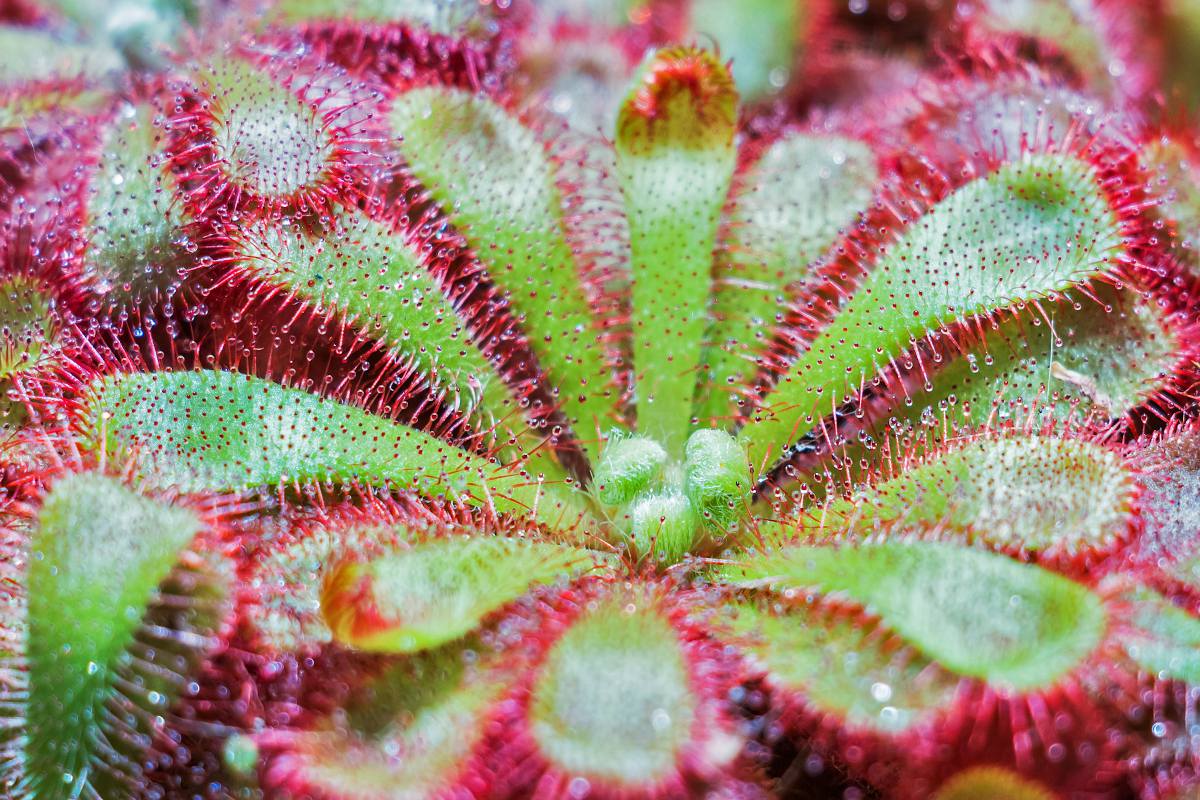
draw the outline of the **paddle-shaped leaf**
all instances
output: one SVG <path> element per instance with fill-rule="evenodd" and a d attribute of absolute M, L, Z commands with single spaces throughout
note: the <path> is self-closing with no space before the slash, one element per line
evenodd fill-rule
<path fill-rule="evenodd" d="M 1014 436 L 981 438 L 934 453 L 923 463 L 912 464 L 893 477 L 880 480 L 850 500 L 840 498 L 814 513 L 828 530 L 839 533 L 848 529 L 866 533 L 900 523 L 923 526 L 944 525 L 959 532 L 968 532 L 989 545 L 1035 552 L 1071 553 L 1101 550 L 1127 538 L 1135 527 L 1135 499 L 1139 490 L 1131 469 L 1114 450 L 1092 442 L 1046 436 Z"/>
<path fill-rule="evenodd" d="M 879 635 L 878 627 L 859 617 L 841 614 L 802 603 L 788 605 L 773 613 L 756 604 L 740 602 L 728 609 L 733 612 L 730 629 L 745 640 L 747 650 L 765 664 L 775 685 L 799 696 L 819 714 L 835 714 L 848 727 L 895 734 L 931 721 L 938 711 L 948 707 L 956 695 L 960 679 L 910 647 L 898 646 Z"/>
<path fill-rule="evenodd" d="M 1055 293 L 1113 270 L 1121 253 L 1121 225 L 1097 182 L 1093 167 L 1073 156 L 1064 154 L 1028 154 L 968 183 L 911 224 L 897 240 L 885 249 L 863 282 L 766 397 L 741 436 L 756 470 L 768 469 L 785 448 L 817 424 L 818 417 L 830 413 L 920 339 L 936 335 L 954 336 L 949 327 Z"/>
<path fill-rule="evenodd" d="M 204 619 L 205 611 L 191 621 L 200 628 L 171 635 L 169 620 L 180 614 L 184 599 L 223 593 L 223 587 L 209 584 L 199 572 L 169 590 L 165 582 L 203 524 L 191 510 L 169 506 L 134 492 L 113 478 L 82 472 L 58 479 L 42 504 L 31 544 L 27 581 L 27 625 L 28 697 L 25 710 L 24 782 L 34 797 L 56 798 L 122 795 L 141 769 L 136 735 L 146 736 L 150 730 L 138 730 L 142 715 L 164 714 L 187 680 L 176 673 L 190 658 L 172 653 L 173 648 L 202 649 L 215 621 Z M 161 586 L 174 596 L 168 613 L 152 609 Z M 107 706 L 119 695 L 118 714 Z M 139 632 L 145 621 L 149 638 Z"/>
<path fill-rule="evenodd" d="M 598 442 L 597 431 L 609 429 L 615 416 L 617 396 L 591 308 L 564 230 L 563 207 L 556 165 L 537 136 L 516 117 L 487 98 L 445 88 L 417 88 L 394 99 L 389 117 L 399 150 L 409 168 L 452 218 L 518 315 L 541 367 L 545 370 L 580 441 L 591 454 Z"/>
<path fill-rule="evenodd" d="M 1106 615 L 1099 598 L 1083 586 L 1049 571 L 977 549 L 947 543 L 890 541 L 867 545 L 790 546 L 720 570 L 721 576 L 736 584 L 768 586 L 777 591 L 796 589 L 836 596 L 858 604 L 920 653 L 950 672 L 1018 690 L 1046 688 L 1079 664 L 1100 642 L 1106 627 Z"/>
<path fill-rule="evenodd" d="M 333 796 L 347 800 L 410 799 L 435 796 L 456 786 L 468 758 L 484 733 L 487 710 L 512 679 L 494 659 L 475 659 L 475 653 L 465 647 L 437 650 L 401 661 L 355 691 L 335 719 L 321 719 L 311 730 L 283 738 L 269 731 L 259 738 L 265 750 L 274 751 L 269 761 L 271 773 L 296 796 Z"/>
<path fill-rule="evenodd" d="M 1149 589 L 1139 588 L 1125 593 L 1124 599 L 1128 605 L 1128 625 L 1118 632 L 1118 639 L 1130 657 L 1143 669 L 1151 674 L 1165 679 L 1182 681 L 1192 684 L 1200 681 L 1200 620 L 1185 610 L 1174 605 L 1163 596 Z"/>
<path fill-rule="evenodd" d="M 354 212 L 336 215 L 318 235 L 268 222 L 256 223 L 234 234 L 235 271 L 287 290 L 322 311 L 335 311 L 355 324 L 365 335 L 382 337 L 398 353 L 411 360 L 439 386 L 448 389 L 497 419 L 514 413 L 517 403 L 495 368 L 473 340 L 463 321 L 432 275 L 425 257 L 401 235 L 385 225 Z"/>
<path fill-rule="evenodd" d="M 864 143 L 846 137 L 794 134 L 774 142 L 736 183 L 732 213 L 724 223 L 726 230 L 718 250 L 705 361 L 709 372 L 707 386 L 702 386 L 697 399 L 697 416 L 723 423 L 738 414 L 737 394 L 750 384 L 796 284 L 810 276 L 810 270 L 869 203 L 878 172 L 873 153 Z"/>
<path fill-rule="evenodd" d="M 536 748 L 536 755 L 550 775 L 582 777 L 597 787 L 620 789 L 648 796 L 676 796 L 685 793 L 681 779 L 696 758 L 704 768 L 729 762 L 739 747 L 738 739 L 711 700 L 723 673 L 700 643 L 653 595 L 637 589 L 594 599 L 551 645 L 536 672 L 523 722 Z"/>
<path fill-rule="evenodd" d="M 99 447 L 130 454 L 145 477 L 156 484 L 186 491 L 237 491 L 288 484 L 354 484 L 408 489 L 427 497 L 444 498 L 520 514 L 532 514 L 552 524 L 579 517 L 567 508 L 578 500 L 570 489 L 540 486 L 537 480 L 441 441 L 431 435 L 310 392 L 225 370 L 121 374 L 99 379 L 90 386 L 82 409 L 82 422 Z"/>
<path fill-rule="evenodd" d="M 357 649 L 379 652 L 406 653 L 430 649 L 459 638 L 478 627 L 483 618 L 525 593 L 531 587 L 590 571 L 598 565 L 595 557 L 581 550 L 550 543 L 479 535 L 467 538 L 428 541 L 363 561 L 351 559 L 338 564 L 326 575 L 321 600 L 324 615 L 335 640 Z"/>
<path fill-rule="evenodd" d="M 189 244 L 183 228 L 187 218 L 171 191 L 173 186 L 163 167 L 151 107 L 138 107 L 130 119 L 120 118 L 115 121 L 102 142 L 99 166 L 91 182 L 86 209 L 90 235 L 84 258 L 84 276 L 100 295 L 112 294 L 135 301 L 167 298 L 181 280 L 181 270 L 190 263 Z"/>
<path fill-rule="evenodd" d="M 712 259 L 720 213 L 726 199 L 735 161 L 734 137 L 737 97 L 730 74 L 713 53 L 676 47 L 656 53 L 644 65 L 618 115 L 616 140 L 617 164 L 631 233 L 633 354 L 639 433 L 658 440 L 675 458 L 681 456 L 688 435 L 712 281 Z"/>

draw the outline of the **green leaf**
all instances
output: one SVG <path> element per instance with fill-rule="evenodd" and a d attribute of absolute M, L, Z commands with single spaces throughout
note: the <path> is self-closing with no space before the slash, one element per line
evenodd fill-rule
<path fill-rule="evenodd" d="M 1135 291 L 1101 283 L 1088 288 L 1099 300 L 1047 304 L 1046 310 L 1054 328 L 1036 318 L 1008 320 L 987 334 L 987 339 L 930 374 L 930 390 L 880 391 L 891 405 L 876 417 L 882 434 L 885 420 L 890 451 L 905 453 L 951 444 L 974 431 L 1014 421 L 1035 426 L 1097 417 L 1102 420 L 1119 419 L 1151 401 L 1168 386 L 1179 363 L 1180 339 L 1157 304 Z M 881 458 L 874 432 L 853 438 L 835 451 L 829 475 L 807 475 L 807 484 L 820 494 L 832 476 L 834 486 L 848 474 L 851 481 L 858 480 L 863 468 Z M 1141 513 L 1168 513 L 1170 505 L 1152 504 Z"/>
<path fill-rule="evenodd" d="M 563 487 L 539 486 L 537 481 L 415 429 L 301 389 L 287 387 L 262 379 L 219 370 L 121 374 L 100 378 L 89 387 L 81 414 L 96 446 L 131 456 L 145 478 L 158 485 L 190 492 L 232 492 L 290 484 L 353 484 L 409 489 L 425 497 L 452 499 L 511 513 L 530 514 L 552 526 L 579 517 L 581 496 Z"/>
<path fill-rule="evenodd" d="M 6 99 L 0 106 L 0 131 L 12 129 L 25 129 L 36 130 L 41 127 L 61 125 L 64 121 L 58 112 L 68 115 L 102 114 L 107 109 L 112 98 L 103 90 L 84 88 L 84 84 L 67 82 L 51 88 L 22 92 Z M 4 45 L 0 33 L 0 48 Z"/>
<path fill-rule="evenodd" d="M 400 152 L 414 175 L 451 216 L 510 303 L 575 432 L 590 457 L 596 456 L 600 430 L 607 430 L 617 417 L 618 396 L 585 288 L 565 233 L 558 168 L 535 133 L 503 108 L 484 97 L 446 88 L 417 88 L 394 99 L 389 119 Z"/>
<path fill-rule="evenodd" d="M 1139 588 L 1126 593 L 1124 600 L 1129 604 L 1128 625 L 1117 629 L 1117 639 L 1130 657 L 1145 671 L 1165 679 L 1182 681 L 1192 684 L 1200 683 L 1200 621 L 1183 609 L 1175 606 L 1163 596 L 1149 589 Z"/>
<path fill-rule="evenodd" d="M 354 213 L 346 213 L 332 219 L 327 229 L 314 236 L 297 229 L 268 222 L 254 223 L 234 234 L 237 265 L 255 277 L 281 286 L 320 309 L 337 311 L 341 317 L 353 319 L 362 330 L 386 339 L 397 351 L 414 361 L 434 381 L 470 398 L 472 382 L 482 386 L 481 392 L 494 414 L 504 415 L 503 406 L 511 401 L 499 376 L 477 345 L 414 248 L 386 225 Z"/>
<path fill-rule="evenodd" d="M 360 650 L 391 653 L 407 653 L 430 649 L 462 637 L 479 626 L 484 618 L 536 586 L 596 569 L 596 559 L 586 551 L 550 543 L 483 535 L 418 543 L 407 550 L 393 551 L 365 560 L 352 558 L 335 565 L 325 578 L 321 602 L 323 613 L 335 640 Z"/>
<path fill-rule="evenodd" d="M 768 469 L 792 443 L 889 365 L 894 359 L 926 335 L 953 337 L 952 325 L 1038 299 L 1111 271 L 1122 247 L 1121 226 L 1089 165 L 1068 154 L 1028 154 L 962 187 L 909 226 L 895 243 L 885 249 L 860 286 L 768 395 L 741 435 L 756 470 Z"/>
<path fill-rule="evenodd" d="M 123 723 L 104 707 L 117 688 L 122 665 L 158 589 L 202 526 L 191 510 L 165 505 L 136 493 L 114 479 L 86 472 L 58 479 L 43 502 L 32 541 L 27 577 L 29 690 L 26 713 L 25 778 L 37 798 L 75 798 L 96 790 L 105 797 L 106 774 L 101 762 L 107 748 L 122 748 Z"/>
<path fill-rule="evenodd" d="M 721 210 L 726 201 L 736 157 L 734 142 L 738 98 L 728 71 L 711 52 L 676 47 L 649 56 L 618 114 L 616 139 L 617 171 L 623 192 L 631 236 L 633 356 L 639 433 L 658 440 L 673 456 L 680 457 L 688 435 L 712 284 L 713 251 Z"/>
<path fill-rule="evenodd" d="M 737 603 L 726 609 L 733 614 L 730 624 L 733 633 L 745 639 L 747 651 L 764 663 L 775 686 L 797 695 L 817 714 L 836 716 L 844 727 L 896 734 L 930 722 L 939 711 L 948 707 L 958 692 L 960 680 L 910 648 L 892 646 L 885 637 L 879 636 L 877 623 L 860 617 L 851 617 L 803 603 L 787 604 L 777 611 L 749 603 Z"/>
<path fill-rule="evenodd" d="M 1191 587 L 1200 587 L 1200 540 L 1196 535 L 1196 520 L 1200 518 L 1200 427 L 1190 425 L 1181 429 L 1167 432 L 1145 443 L 1139 454 L 1146 465 L 1141 480 L 1145 490 L 1142 506 L 1142 516 L 1145 529 L 1142 539 L 1148 554 L 1156 556 L 1167 574 Z"/>
<path fill-rule="evenodd" d="M 0 25 L 0 85 L 6 86 L 28 82 L 67 80 L 82 77 L 98 77 L 121 69 L 122 63 L 119 54 L 104 45 L 77 44 L 63 40 L 41 29 L 11 25 Z"/>
<path fill-rule="evenodd" d="M 1152 186 L 1162 200 L 1156 210 L 1158 215 L 1174 223 L 1178 238 L 1170 239 L 1166 243 L 1193 274 L 1200 273 L 1200 183 L 1196 180 L 1200 170 L 1200 159 L 1186 139 L 1173 137 L 1170 133 L 1165 132 L 1160 136 L 1145 143 L 1139 151 L 1140 162 L 1155 176 Z M 1190 16 L 1189 27 L 1200 28 L 1200 2 Z M 1200 83 L 1190 76 L 1188 89 L 1193 92 L 1200 90 Z M 1191 98 L 1194 103 L 1200 96 Z M 1196 58 L 1194 52 L 1188 58 Z"/>
<path fill-rule="evenodd" d="M 317 21 L 327 21 L 367 23 L 400 23 L 424 27 L 434 32 L 448 35 L 460 33 L 465 26 L 479 15 L 481 4 L 474 0 L 282 0 L 271 7 L 270 19 L 287 25 Z"/>
<path fill-rule="evenodd" d="M 221 57 L 196 73 L 196 80 L 210 97 L 215 157 L 230 181 L 241 189 L 263 197 L 286 199 L 318 186 L 329 177 L 334 163 L 335 142 L 331 131 L 315 110 L 266 73 L 239 59 Z"/>
<path fill-rule="evenodd" d="M 971 534 L 989 545 L 1018 548 L 1036 553 L 1047 551 L 1072 553 L 1105 548 L 1130 536 L 1135 524 L 1135 500 L 1140 491 L 1131 469 L 1116 451 L 1092 442 L 1046 436 L 1013 435 L 1000 438 L 985 437 L 954 446 L 865 489 L 851 500 L 839 498 L 815 513 L 826 530 L 867 532 L 892 527 L 898 522 L 923 527 L 937 525 Z"/>
<path fill-rule="evenodd" d="M 728 230 L 718 251 L 706 360 L 709 385 L 700 388 L 696 415 L 716 425 L 738 414 L 738 391 L 750 385 L 795 285 L 810 276 L 810 270 L 870 202 L 878 174 L 874 155 L 863 142 L 839 136 L 819 136 L 796 133 L 774 142 L 735 184 L 732 212 L 725 224 Z"/>
<path fill-rule="evenodd" d="M 26 371 L 37 365 L 46 353 L 54 337 L 55 325 L 52 299 L 31 280 L 22 276 L 15 276 L 0 281 L 0 380 L 8 380 L 18 373 Z"/>
<path fill-rule="evenodd" d="M 255 559 L 247 583 L 255 588 L 252 603 L 247 603 L 244 616 L 258 649 L 270 653 L 313 653 L 333 640 L 321 610 L 321 593 L 325 578 L 332 567 L 349 555 L 364 557 L 385 552 L 403 542 L 408 528 L 395 525 L 340 524 L 331 521 L 299 527 L 284 523 L 264 524 L 260 531 L 261 554 Z"/>
<path fill-rule="evenodd" d="M 757 100 L 782 88 L 790 77 L 790 73 L 800 54 L 798 50 L 803 40 L 809 11 L 809 0 L 739 0 L 733 3 L 726 0 L 695 0 L 691 5 L 691 29 L 700 37 L 712 37 L 718 43 L 722 59 L 731 62 L 732 75 L 741 95 L 749 101 Z"/>
<path fill-rule="evenodd" d="M 338 719 L 326 719 L 313 731 L 294 736 L 284 752 L 292 770 L 291 782 L 310 794 L 354 800 L 414 800 L 439 796 L 453 787 L 463 765 L 482 738 L 487 713 L 512 679 L 494 659 L 483 658 L 478 664 L 467 665 L 468 649 L 451 647 L 402 660 L 352 695 Z"/>
<path fill-rule="evenodd" d="M 581 776 L 603 786 L 610 782 L 630 788 L 654 784 L 675 774 L 681 751 L 693 743 L 698 719 L 703 720 L 703 711 L 678 633 L 649 597 L 634 601 L 611 598 L 599 602 L 568 628 L 550 650 L 537 676 L 529 709 L 532 734 L 544 757 L 562 773 Z M 712 767 L 727 762 L 738 749 L 728 747 L 729 737 L 713 727 L 699 729 L 717 740 L 707 755 Z"/>
<path fill-rule="evenodd" d="M 173 183 L 164 170 L 151 107 L 139 106 L 128 117 L 122 116 L 114 121 L 102 141 L 100 162 L 88 190 L 86 212 L 88 243 L 84 256 L 84 269 L 99 294 L 120 296 L 136 302 L 140 300 L 163 302 L 181 282 L 181 269 L 194 263 L 194 257 L 186 251 L 187 241 L 184 230 L 187 219 L 173 192 Z"/>
<path fill-rule="evenodd" d="M 1073 415 L 1077 420 L 1091 411 L 1106 419 L 1122 417 L 1164 390 L 1178 363 L 1181 343 L 1159 306 L 1133 289 L 1119 289 L 1103 283 L 1089 287 L 1100 303 L 1081 297 L 1078 309 L 1067 303 L 1048 305 L 1049 323 L 1022 319 L 1005 322 L 998 331 L 989 332 L 986 344 L 976 346 L 931 375 L 932 391 L 914 393 L 912 406 L 906 406 L 896 397 L 896 417 L 914 421 L 934 411 L 934 424 L 941 426 L 943 411 L 949 411 L 955 428 L 983 426 L 994 413 L 1002 421 L 1013 418 L 1022 419 L 1037 407 L 1041 416 L 1064 420 Z"/>
<path fill-rule="evenodd" d="M 18 395 L 10 395 L 16 379 L 23 374 L 54 360 L 58 342 L 58 318 L 53 299 L 32 280 L 21 276 L 0 280 L 0 433 L 8 433 L 27 422 L 26 408 Z"/>
<path fill-rule="evenodd" d="M 1047 570 L 974 548 L 944 543 L 911 541 L 852 546 L 791 546 L 718 570 L 721 578 L 738 585 L 766 585 L 777 591 L 795 589 L 842 597 L 862 606 L 907 643 L 946 670 L 1017 690 L 1045 689 L 1082 662 L 1100 643 L 1107 623 L 1101 601 L 1085 587 Z"/>
<path fill-rule="evenodd" d="M 498 371 L 471 336 L 465 324 L 424 263 L 422 256 L 400 235 L 383 224 L 358 214 L 346 213 L 332 219 L 319 236 L 271 222 L 253 223 L 233 235 L 238 269 L 255 278 L 283 288 L 323 311 L 335 311 L 369 336 L 380 336 L 399 354 L 412 362 L 439 387 L 445 387 L 474 411 L 485 416 L 479 423 L 489 428 L 499 420 L 520 419 L 520 405 Z M 537 430 L 524 429 L 514 434 L 548 480 L 561 480 L 565 475 L 540 445 Z"/>
<path fill-rule="evenodd" d="M 440 623 L 471 626 L 490 611 L 490 602 L 507 603 L 505 592 L 520 594 L 535 584 L 599 569 L 605 562 L 602 554 L 535 539 L 493 539 L 495 533 L 463 523 L 421 522 L 405 518 L 401 523 L 378 518 L 370 522 L 326 522 L 304 526 L 298 531 L 289 526 L 264 530 L 261 553 L 248 580 L 255 587 L 254 602 L 246 606 L 245 618 L 260 646 L 269 652 L 312 652 L 335 639 L 327 621 L 327 614 L 338 614 L 344 640 L 367 638 L 367 625 L 378 622 L 380 647 L 396 645 L 388 637 L 394 632 L 411 646 L 423 645 L 431 637 L 452 634 L 429 627 Z M 428 593 L 454 592 L 455 608 L 442 607 L 445 597 L 430 605 Z M 519 567 L 510 574 L 492 575 L 491 555 L 501 564 Z M 509 535 L 534 536 L 535 531 L 520 531 Z M 415 582 L 410 585 L 395 583 L 406 576 Z M 330 609 L 323 613 L 323 591 Z M 376 585 L 387 596 L 375 597 Z"/>
<path fill-rule="evenodd" d="M 198 13 L 196 0 L 124 0 L 114 3 L 103 0 L 50 0 L 49 5 L 73 23 L 81 33 L 110 42 L 119 49 L 132 66 L 145 69 L 163 66 L 164 54 L 185 27 L 196 22 Z"/>

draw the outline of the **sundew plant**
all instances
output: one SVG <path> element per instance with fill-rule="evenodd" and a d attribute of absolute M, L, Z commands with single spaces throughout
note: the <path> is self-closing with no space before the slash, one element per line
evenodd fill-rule
<path fill-rule="evenodd" d="M 1200 1 L 1173 0 L 0 0 L 0 796 L 17 800 L 671 800 L 1101 800 L 1196 800 L 1200 784 Z"/>

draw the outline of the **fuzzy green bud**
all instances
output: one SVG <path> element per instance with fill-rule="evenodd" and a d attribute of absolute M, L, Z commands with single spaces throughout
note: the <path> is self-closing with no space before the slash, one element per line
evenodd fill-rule
<path fill-rule="evenodd" d="M 692 544 L 698 524 L 697 515 L 687 497 L 674 492 L 644 496 L 631 506 L 631 537 L 639 555 L 645 555 L 653 552 L 656 559 L 673 564 L 687 553 Z"/>
<path fill-rule="evenodd" d="M 731 435 L 722 431 L 706 429 L 693 432 L 687 443 L 684 471 L 684 490 L 696 511 L 709 526 L 721 530 L 727 530 L 736 523 L 746 506 L 750 493 L 750 479 L 744 450 Z"/>
<path fill-rule="evenodd" d="M 634 436 L 625 438 L 613 438 L 605 446 L 594 474 L 593 481 L 597 497 L 604 503 L 610 505 L 622 505 L 632 500 L 650 484 L 661 472 L 667 460 L 667 453 L 661 445 L 649 438 Z"/>

